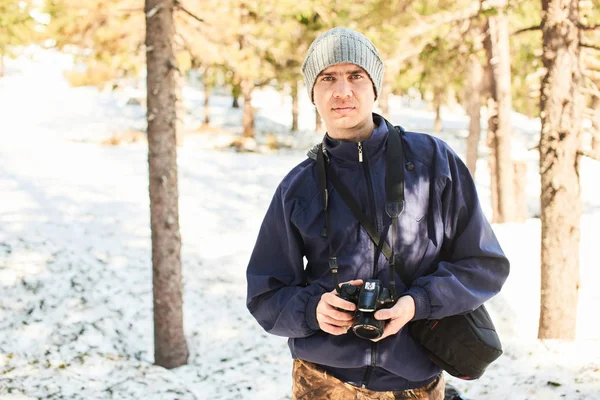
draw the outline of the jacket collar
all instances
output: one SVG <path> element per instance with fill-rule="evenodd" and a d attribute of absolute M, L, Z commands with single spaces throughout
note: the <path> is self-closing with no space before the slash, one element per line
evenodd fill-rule
<path fill-rule="evenodd" d="M 362 142 L 363 157 L 372 160 L 383 152 L 385 143 L 387 142 L 388 131 L 385 119 L 380 115 L 373 113 L 373 120 L 376 126 L 370 137 Z M 324 140 L 325 146 L 331 156 L 342 161 L 353 162 L 359 163 L 358 147 L 358 143 L 334 139 L 330 137 L 326 133 Z"/>

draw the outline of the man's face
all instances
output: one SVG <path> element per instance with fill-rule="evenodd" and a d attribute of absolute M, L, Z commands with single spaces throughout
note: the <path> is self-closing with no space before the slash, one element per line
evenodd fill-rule
<path fill-rule="evenodd" d="M 344 63 L 331 66 L 319 73 L 313 88 L 313 97 L 315 105 L 326 126 L 329 133 L 335 133 L 335 139 L 350 139 L 354 130 L 359 130 L 367 124 L 372 123 L 372 112 L 375 99 L 373 84 L 367 73 L 360 67 L 354 64 Z"/>

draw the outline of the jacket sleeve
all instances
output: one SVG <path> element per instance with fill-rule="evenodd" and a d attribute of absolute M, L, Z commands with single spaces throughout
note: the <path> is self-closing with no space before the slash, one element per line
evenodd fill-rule
<path fill-rule="evenodd" d="M 505 256 L 490 225 L 481 208 L 473 179 L 466 166 L 453 152 L 448 149 L 449 178 L 436 179 L 435 193 L 441 200 L 441 210 L 443 225 L 442 259 L 431 274 L 417 278 L 406 293 L 415 299 L 415 319 L 437 319 L 452 315 L 467 313 L 475 309 L 499 292 L 509 274 L 509 261 Z"/>
<path fill-rule="evenodd" d="M 247 268 L 247 306 L 250 312 L 266 331 L 276 335 L 294 338 L 311 336 L 319 329 L 316 317 L 316 306 L 325 290 L 316 284 L 310 285 L 305 284 L 303 241 L 300 234 L 292 222 L 293 204 L 285 204 L 282 186 L 281 184 L 275 194 L 261 226 L 257 240 Z"/>

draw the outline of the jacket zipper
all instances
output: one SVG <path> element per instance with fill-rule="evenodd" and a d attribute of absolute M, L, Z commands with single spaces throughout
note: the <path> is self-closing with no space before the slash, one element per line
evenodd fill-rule
<path fill-rule="evenodd" d="M 383 229 L 378 218 L 376 213 L 375 202 L 375 198 L 369 164 L 368 159 L 365 152 L 363 159 L 363 151 L 362 144 L 360 141 L 358 144 L 359 158 L 359 162 L 363 163 L 363 171 L 365 175 L 367 183 L 368 190 L 369 204 L 371 214 L 375 221 L 377 232 L 380 233 Z"/>
<path fill-rule="evenodd" d="M 358 159 L 361 164 L 363 161 L 363 147 L 361 142 L 358 142 L 357 146 L 358 148 Z"/>
<path fill-rule="evenodd" d="M 377 217 L 375 205 L 375 198 L 368 160 L 365 153 L 363 157 L 363 147 L 361 142 L 357 143 L 359 162 L 363 164 L 363 171 L 365 175 L 368 189 L 369 205 L 371 212 L 371 214 L 375 220 L 376 225 L 376 229 L 378 233 L 382 231 L 382 228 Z M 371 343 L 371 360 L 369 365 L 366 370 L 363 378 L 362 387 L 365 389 L 373 370 L 376 366 L 376 353 L 377 343 Z M 376 278 L 377 272 L 377 266 L 374 266 L 373 277 Z"/>

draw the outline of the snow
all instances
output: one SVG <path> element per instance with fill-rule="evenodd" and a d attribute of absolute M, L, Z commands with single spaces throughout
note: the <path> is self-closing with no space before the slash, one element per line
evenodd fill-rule
<path fill-rule="evenodd" d="M 265 334 L 245 309 L 245 268 L 262 218 L 279 180 L 304 157 L 305 150 L 320 137 L 314 131 L 314 112 L 304 93 L 301 98 L 301 132 L 290 136 L 294 149 L 260 154 L 213 150 L 227 135 L 196 134 L 187 136 L 178 153 L 184 296 L 184 325 L 190 352 L 189 364 L 169 371 L 153 365 L 152 298 L 146 144 L 140 143 L 111 147 L 99 145 L 100 140 L 125 130 L 144 128 L 144 109 L 126 102 L 133 91 L 107 92 L 89 88 L 69 88 L 61 72 L 73 65 L 69 58 L 53 52 L 29 49 L 27 55 L 7 63 L 7 76 L 0 79 L 0 325 L 0 399 L 66 398 L 71 399 L 291 399 L 291 360 L 285 339 Z M 595 247 L 600 224 L 600 190 L 593 177 L 600 173 L 598 164 L 584 159 L 581 176 L 585 215 L 582 221 L 581 274 L 577 337 L 574 342 L 538 341 L 540 222 L 534 217 L 539 210 L 536 151 L 523 153 L 529 165 L 528 186 L 531 218 L 524 224 L 495 225 L 495 230 L 513 266 L 504 290 L 487 304 L 502 337 L 505 353 L 479 381 L 467 382 L 449 378 L 469 399 L 600 399 L 600 334 L 595 323 L 600 296 Z M 285 136 L 291 122 L 290 101 L 269 90 L 262 90 L 254 100 L 260 132 Z M 422 132 L 433 128 L 433 113 L 417 100 L 393 98 L 391 121 Z M 213 121 L 233 135 L 240 130 L 241 113 L 229 108 L 231 98 L 222 95 L 211 98 Z M 468 122 L 462 111 L 445 109 L 443 138 L 464 155 L 464 133 Z M 202 92 L 191 85 L 183 92 L 189 112 L 186 122 L 191 127 L 203 119 Z M 513 122 L 521 143 L 534 143 L 540 123 L 515 114 Z M 481 158 L 477 180 L 483 206 L 489 212 L 489 191 L 485 160 Z"/>

